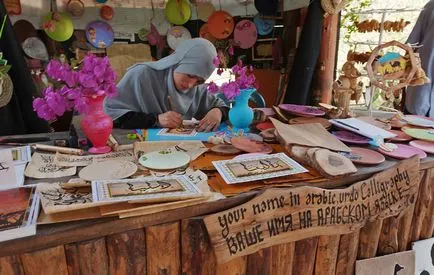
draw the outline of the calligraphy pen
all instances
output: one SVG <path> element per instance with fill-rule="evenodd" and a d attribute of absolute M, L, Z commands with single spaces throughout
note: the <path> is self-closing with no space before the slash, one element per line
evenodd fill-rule
<path fill-rule="evenodd" d="M 173 111 L 173 106 L 172 101 L 170 96 L 167 96 L 168 103 L 168 107 L 169 111 Z"/>

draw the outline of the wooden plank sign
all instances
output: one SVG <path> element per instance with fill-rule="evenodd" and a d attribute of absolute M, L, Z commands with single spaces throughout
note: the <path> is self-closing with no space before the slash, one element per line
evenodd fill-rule
<path fill-rule="evenodd" d="M 214 249 L 218 263 L 223 263 L 240 256 L 251 254 L 261 249 L 286 242 L 291 242 L 315 236 L 326 235 L 347 234 L 361 227 L 366 223 L 400 214 L 406 208 L 415 203 L 419 186 L 419 160 L 417 156 L 398 163 L 393 167 L 385 171 L 381 172 L 366 180 L 358 182 L 345 189 L 339 189 L 329 190 L 305 186 L 291 189 L 268 189 L 250 201 L 234 208 L 205 217 L 204 221 Z"/>

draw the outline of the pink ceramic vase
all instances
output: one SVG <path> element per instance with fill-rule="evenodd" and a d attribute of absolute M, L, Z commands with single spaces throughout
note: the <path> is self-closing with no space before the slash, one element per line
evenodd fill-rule
<path fill-rule="evenodd" d="M 94 96 L 89 98 L 89 106 L 88 111 L 84 113 L 80 125 L 87 138 L 92 142 L 93 146 L 89 151 L 94 154 L 99 154 L 106 153 L 111 151 L 110 147 L 106 145 L 108 139 L 112 131 L 113 126 L 113 122 L 111 117 L 106 114 L 103 109 L 103 101 L 106 96 Z"/>

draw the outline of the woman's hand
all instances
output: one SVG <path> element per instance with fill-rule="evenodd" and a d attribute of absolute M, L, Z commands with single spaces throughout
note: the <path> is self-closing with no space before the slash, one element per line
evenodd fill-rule
<path fill-rule="evenodd" d="M 169 112 L 163 113 L 158 115 L 158 122 L 161 127 L 166 128 L 176 128 L 182 124 L 182 118 L 181 114 L 178 113 L 173 111 L 167 111 Z"/>
<path fill-rule="evenodd" d="M 222 118 L 222 113 L 220 109 L 218 108 L 213 108 L 206 114 L 204 118 L 200 121 L 198 129 L 199 132 L 204 132 L 215 131 L 217 130 Z"/>

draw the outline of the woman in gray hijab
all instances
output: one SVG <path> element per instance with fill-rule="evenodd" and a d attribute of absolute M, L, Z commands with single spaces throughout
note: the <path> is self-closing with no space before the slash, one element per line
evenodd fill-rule
<path fill-rule="evenodd" d="M 126 128 L 147 128 L 156 127 L 175 128 L 181 125 L 183 119 L 200 118 L 199 131 L 208 131 L 215 130 L 226 116 L 227 108 L 222 100 L 207 92 L 204 82 L 214 71 L 213 58 L 217 56 L 216 50 L 212 43 L 205 39 L 195 38 L 185 41 L 177 47 L 174 53 L 156 62 L 139 63 L 129 68 L 124 76 L 117 85 L 118 95 L 112 98 L 106 98 L 104 104 L 104 111 L 113 118 L 115 127 Z"/>

